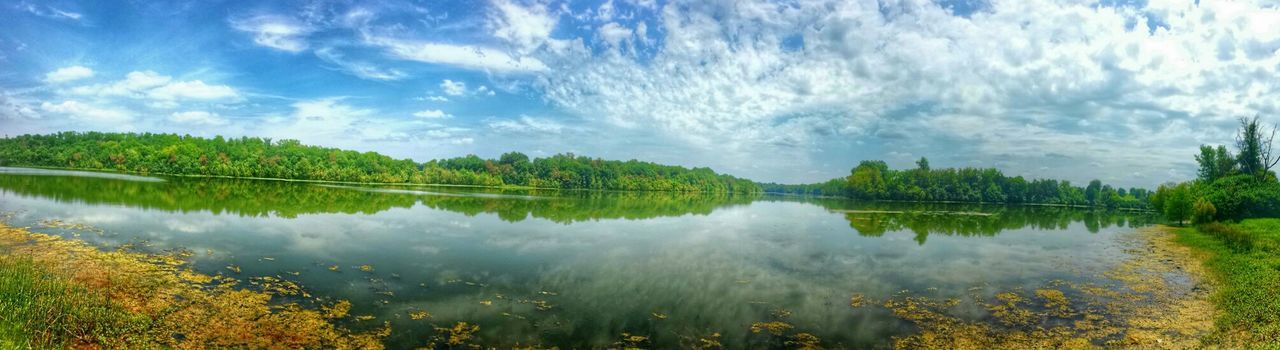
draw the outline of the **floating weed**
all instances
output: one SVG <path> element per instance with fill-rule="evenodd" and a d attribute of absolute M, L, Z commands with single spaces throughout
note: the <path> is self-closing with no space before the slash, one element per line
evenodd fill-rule
<path fill-rule="evenodd" d="M 777 309 L 771 312 L 772 316 L 775 318 L 781 319 L 788 318 L 792 315 L 792 312 L 788 310 L 784 309 Z"/>
<path fill-rule="evenodd" d="M 654 319 L 660 320 L 664 320 L 668 318 L 668 315 L 661 313 L 655 312 L 651 314 Z"/>
<path fill-rule="evenodd" d="M 863 294 L 853 294 L 850 299 L 850 306 L 853 308 L 860 308 L 866 305 L 867 303 Z"/>
<path fill-rule="evenodd" d="M 343 318 L 347 316 L 351 307 L 351 303 L 346 300 L 338 300 L 338 301 L 330 305 L 323 306 L 321 310 L 324 317 L 332 319 Z"/>
<path fill-rule="evenodd" d="M 431 314 L 427 310 L 419 309 L 409 312 L 409 316 L 411 320 L 420 320 L 431 317 Z"/>
<path fill-rule="evenodd" d="M 361 265 L 359 266 L 359 270 L 363 272 L 372 272 L 374 271 L 374 267 L 371 265 L 365 264 L 367 265 Z"/>
<path fill-rule="evenodd" d="M 0 282 L 0 310 L 5 310 L 6 325 L 14 325 L 32 343 L 11 344 L 20 348 L 289 348 L 378 349 L 383 332 L 356 333 L 334 326 L 320 310 L 309 310 L 298 305 L 273 303 L 271 293 L 234 288 L 238 280 L 225 276 L 209 276 L 194 272 L 183 264 L 175 264 L 173 255 L 162 256 L 126 251 L 104 251 L 83 242 L 1 226 L 0 228 Z M 67 303 L 41 304 L 45 294 L 33 292 L 50 283 L 63 285 L 57 289 L 67 296 Z M 3 260 L 23 258 L 28 270 L 37 274 L 9 273 Z M 38 314 L 14 313 L 37 304 Z M 2 290 L 15 286 L 23 292 Z M 39 276 L 31 280 L 22 276 Z"/>
<path fill-rule="evenodd" d="M 785 341 L 784 344 L 791 349 L 823 349 L 820 345 L 820 339 L 815 335 L 808 333 L 797 333 Z"/>
<path fill-rule="evenodd" d="M 360 321 L 368 321 L 376 319 L 376 317 L 372 315 L 357 315 L 359 316 L 355 316 L 355 320 Z"/>
<path fill-rule="evenodd" d="M 295 276 L 300 276 L 300 272 L 296 271 L 286 271 L 286 273 Z"/>
<path fill-rule="evenodd" d="M 258 260 L 262 261 L 275 261 L 276 259 L 272 257 L 263 257 Z"/>
<path fill-rule="evenodd" d="M 781 336 L 786 332 L 795 327 L 790 324 L 780 321 L 774 321 L 770 322 L 755 322 L 750 327 L 750 331 L 753 333 L 759 333 L 767 331 L 769 333 L 777 336 Z"/>
<path fill-rule="evenodd" d="M 1044 307 L 1052 312 L 1054 316 L 1061 317 L 1070 317 L 1072 313 L 1070 306 L 1070 302 L 1062 291 L 1055 289 L 1043 288 L 1035 290 L 1035 295 L 1044 300 Z"/>
<path fill-rule="evenodd" d="M 229 265 L 225 268 L 236 273 L 241 273 L 241 269 L 239 266 L 235 265 Z"/>
<path fill-rule="evenodd" d="M 337 265 L 330 265 L 328 268 L 328 270 L 336 272 L 340 272 L 340 267 Z"/>
<path fill-rule="evenodd" d="M 716 349 L 724 347 L 720 341 L 721 334 L 718 331 L 706 337 L 699 337 L 698 342 L 697 348 L 702 349 Z"/>
<path fill-rule="evenodd" d="M 392 291 L 380 291 L 378 292 L 375 293 L 391 297 L 394 297 L 394 292 Z"/>
<path fill-rule="evenodd" d="M 491 306 L 493 302 L 490 300 L 481 300 L 479 303 L 482 305 L 487 306 Z"/>
<path fill-rule="evenodd" d="M 1105 274 L 1115 285 L 1076 284 L 1060 280 L 1049 281 L 1029 294 L 1017 289 L 996 293 L 993 298 L 986 297 L 979 286 L 968 290 L 973 303 L 986 309 L 991 317 L 974 320 L 954 316 L 953 309 L 962 303 L 957 299 L 937 300 L 901 293 L 883 304 L 896 316 L 915 325 L 920 330 L 912 335 L 894 338 L 894 347 L 900 349 L 987 349 L 1000 348 L 1075 349 L 1098 348 L 1202 348 L 1202 338 L 1212 331 L 1215 311 L 1209 299 L 1211 291 L 1198 281 L 1208 281 L 1205 271 L 1186 248 L 1177 246 L 1166 227 L 1139 229 L 1134 236 L 1122 240 L 1130 257 Z M 1065 290 L 1078 291 L 1076 300 L 1068 299 Z"/>
<path fill-rule="evenodd" d="M 442 327 L 434 327 L 436 334 L 431 343 L 430 348 L 436 348 L 436 343 L 441 342 L 449 346 L 459 346 L 468 344 L 476 332 L 480 331 L 480 326 L 470 324 L 460 321 L 453 326 L 448 328 Z"/>
<path fill-rule="evenodd" d="M 537 294 L 552 296 L 557 296 L 558 294 L 559 293 L 546 291 L 541 291 Z"/>
<path fill-rule="evenodd" d="M 619 340 L 612 345 L 616 348 L 627 349 L 640 349 L 645 348 L 650 339 L 648 336 L 637 335 L 626 332 L 622 332 Z"/>

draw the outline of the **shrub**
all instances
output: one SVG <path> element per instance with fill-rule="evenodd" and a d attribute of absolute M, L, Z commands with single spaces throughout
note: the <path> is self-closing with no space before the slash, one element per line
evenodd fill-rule
<path fill-rule="evenodd" d="M 1213 222 L 1216 216 L 1217 211 L 1215 206 L 1210 202 L 1202 198 L 1197 200 L 1193 206 L 1192 219 L 1193 223 L 1198 224 L 1203 224 Z"/>
<path fill-rule="evenodd" d="M 1234 251 L 1239 252 L 1243 252 L 1251 250 L 1254 245 L 1253 238 L 1249 233 L 1232 226 L 1225 225 L 1221 223 L 1214 222 L 1203 224 L 1198 227 L 1199 231 L 1210 235 L 1223 242 L 1228 247 Z"/>
<path fill-rule="evenodd" d="M 1215 216 L 1217 220 L 1238 220 L 1250 218 L 1273 217 L 1280 217 L 1280 183 L 1259 178 L 1252 175 L 1235 175 L 1218 179 L 1199 188 L 1201 196 L 1213 204 L 1217 212 Z"/>

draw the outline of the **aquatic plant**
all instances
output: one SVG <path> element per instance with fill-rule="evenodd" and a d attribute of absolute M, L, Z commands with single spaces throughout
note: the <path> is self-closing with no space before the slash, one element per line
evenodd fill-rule
<path fill-rule="evenodd" d="M 178 256 L 146 254 L 121 250 L 103 251 L 82 242 L 0 225 L 0 289 L 0 347 L 8 348 L 298 348 L 379 349 L 386 330 L 370 333 L 355 333 L 330 323 L 321 311 L 273 301 L 272 293 L 236 288 L 238 280 L 224 276 L 208 276 L 190 270 Z"/>

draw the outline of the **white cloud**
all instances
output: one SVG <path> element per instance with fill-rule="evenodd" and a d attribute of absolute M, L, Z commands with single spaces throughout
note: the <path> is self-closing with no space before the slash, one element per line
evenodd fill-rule
<path fill-rule="evenodd" d="M 332 48 L 326 47 L 315 50 L 316 56 L 329 63 L 333 64 L 343 71 L 364 79 L 382 81 L 390 81 L 403 79 L 409 76 L 405 73 L 392 68 L 382 68 L 368 62 L 349 60 Z"/>
<path fill-rule="evenodd" d="M 224 85 L 210 85 L 201 80 L 183 81 L 175 81 L 169 76 L 161 75 L 152 71 L 135 71 L 127 74 L 125 79 L 111 83 L 79 86 L 69 89 L 70 93 L 80 95 L 105 96 L 119 96 L 137 98 L 147 98 L 168 101 L 179 99 L 211 100 L 236 98 L 240 95 L 234 88 Z"/>
<path fill-rule="evenodd" d="M 443 93 L 450 96 L 461 96 L 467 93 L 467 90 L 465 82 L 458 81 L 454 81 L 446 79 L 441 82 L 440 87 Z"/>
<path fill-rule="evenodd" d="M 425 100 L 435 102 L 447 102 L 450 100 L 444 96 L 432 95 L 424 98 Z"/>
<path fill-rule="evenodd" d="M 186 111 L 182 112 L 176 112 L 170 115 L 169 120 L 176 123 L 185 124 L 209 126 L 221 126 L 229 124 L 228 120 L 215 113 L 204 111 Z"/>
<path fill-rule="evenodd" d="M 438 109 L 429 109 L 417 112 L 413 114 L 415 117 L 427 119 L 444 119 L 451 118 L 454 116 L 450 114 Z"/>
<path fill-rule="evenodd" d="M 537 49 L 546 43 L 558 22 L 558 16 L 549 12 L 546 6 L 540 3 L 533 3 L 528 6 L 523 6 L 510 0 L 492 0 L 490 4 L 493 8 L 489 16 L 489 26 L 493 37 L 506 41 L 520 54 L 527 54 Z"/>
<path fill-rule="evenodd" d="M 170 100 L 184 98 L 206 100 L 234 98 L 238 96 L 235 90 L 228 86 L 224 85 L 210 85 L 198 80 L 192 81 L 183 81 L 175 82 L 150 90 L 149 95 L 154 98 L 165 100 Z"/>
<path fill-rule="evenodd" d="M 597 32 L 601 39 L 612 47 L 618 47 L 623 41 L 631 38 L 633 33 L 631 29 L 626 28 L 615 22 L 610 22 L 600 27 Z"/>
<path fill-rule="evenodd" d="M 522 115 L 517 119 L 506 119 L 490 121 L 487 126 L 496 131 L 511 133 L 529 133 L 552 134 L 558 134 L 567 127 L 550 119 L 531 117 L 526 115 Z"/>
<path fill-rule="evenodd" d="M 230 20 L 230 24 L 234 29 L 251 34 L 255 43 L 263 46 L 294 53 L 303 51 L 309 46 L 305 38 L 315 30 L 311 26 L 288 17 L 269 15 L 262 15 L 248 18 Z"/>
<path fill-rule="evenodd" d="M 28 3 L 18 4 L 18 8 L 32 14 L 37 16 L 55 19 L 69 19 L 75 21 L 80 20 L 83 16 L 81 13 L 63 10 L 50 6 L 39 6 Z"/>
<path fill-rule="evenodd" d="M 402 59 L 427 63 L 449 65 L 470 69 L 490 71 L 498 73 L 526 73 L 547 71 L 548 67 L 541 61 L 533 57 L 519 57 L 510 55 L 505 51 L 489 47 L 438 43 L 421 41 L 380 37 L 366 37 L 366 43 L 386 49 L 391 56 Z"/>
<path fill-rule="evenodd" d="M 45 81 L 51 83 L 60 83 L 92 77 L 95 73 L 92 69 L 82 66 L 77 65 L 75 66 L 65 67 L 47 73 L 45 77 Z"/>
<path fill-rule="evenodd" d="M 127 74 L 125 79 L 109 84 L 98 84 L 74 87 L 70 91 L 75 94 L 86 95 L 111 96 L 126 96 L 141 97 L 144 91 L 163 85 L 171 81 L 171 77 L 158 74 L 152 71 L 135 71 Z"/>
<path fill-rule="evenodd" d="M 666 36 L 642 58 L 634 52 L 539 52 L 537 58 L 558 70 L 541 76 L 535 83 L 552 104 L 586 119 L 676 136 L 689 143 L 688 147 L 721 152 L 720 163 L 738 163 L 767 151 L 778 157 L 792 157 L 786 147 L 823 148 L 846 140 L 891 135 L 893 126 L 939 114 L 980 116 L 986 125 L 1002 126 L 983 131 L 984 138 L 995 143 L 1029 147 L 981 147 L 982 152 L 969 157 L 1033 157 L 1054 144 L 1090 144 L 1165 149 L 1170 152 L 1140 152 L 1135 166 L 1166 166 L 1171 154 L 1190 156 L 1197 142 L 1229 142 L 1230 117 L 1280 112 L 1280 83 L 1280 31 L 1268 29 L 1280 21 L 1280 10 L 1253 2 L 1154 2 L 1125 8 L 1044 0 L 997 2 L 964 18 L 929 2 L 886 3 L 835 1 L 804 1 L 784 4 L 768 1 L 703 2 L 690 0 L 669 2 L 656 13 L 661 28 L 645 28 Z M 935 142 L 934 148 L 913 154 L 949 153 L 940 140 L 964 136 L 956 130 L 931 128 L 899 138 L 877 140 L 883 150 Z M 635 33 L 610 21 L 593 34 L 609 46 L 619 46 Z M 1179 141 L 1157 134 L 1176 124 L 1191 130 L 1214 130 Z M 1083 165 L 1115 154 L 1093 153 L 1070 161 Z M 1148 31 L 1149 18 L 1159 18 L 1156 30 Z M 1076 131 L 1083 124 L 1096 132 Z"/>
<path fill-rule="evenodd" d="M 43 102 L 40 107 L 43 111 L 54 113 L 67 115 L 76 120 L 100 124 L 117 124 L 130 122 L 133 118 L 131 114 L 122 110 L 96 106 L 72 100 L 66 100 L 60 103 Z"/>

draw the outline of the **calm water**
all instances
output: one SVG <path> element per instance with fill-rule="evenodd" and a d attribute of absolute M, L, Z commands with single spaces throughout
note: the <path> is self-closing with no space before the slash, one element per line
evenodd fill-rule
<path fill-rule="evenodd" d="M 434 187 L 362 187 L 267 181 L 143 177 L 92 173 L 0 168 L 0 210 L 16 213 L 10 224 L 68 236 L 78 231 L 40 227 L 41 219 L 55 219 L 102 228 L 104 234 L 82 233 L 78 237 L 107 248 L 129 244 L 148 251 L 191 249 L 196 270 L 240 278 L 275 275 L 299 282 L 314 296 L 353 301 L 352 315 L 376 315 L 377 321 L 346 321 L 350 328 L 368 328 L 391 320 L 395 331 L 388 340 L 393 347 L 422 346 L 432 334 L 431 325 L 446 326 L 461 320 L 480 325 L 479 340 L 492 344 L 540 344 L 574 348 L 610 346 L 626 333 L 650 336 L 654 347 L 674 347 L 718 331 L 727 347 L 760 346 L 769 341 L 747 331 L 752 322 L 769 321 L 777 310 L 787 310 L 796 329 L 817 335 L 827 347 L 859 348 L 888 346 L 892 336 L 912 332 L 911 327 L 878 308 L 849 308 L 849 297 L 856 292 L 878 300 L 904 290 L 928 296 L 958 296 L 975 286 L 989 293 L 1018 287 L 1033 288 L 1051 279 L 1087 281 L 1125 255 L 1114 239 L 1149 220 L 1144 216 L 1058 208 L 877 203 L 764 196 L 574 192 L 506 192 Z M 428 310 L 432 318 L 411 321 L 407 311 Z M 359 265 L 372 265 L 373 272 L 361 272 Z M 240 274 L 224 268 L 238 264 Z"/>

